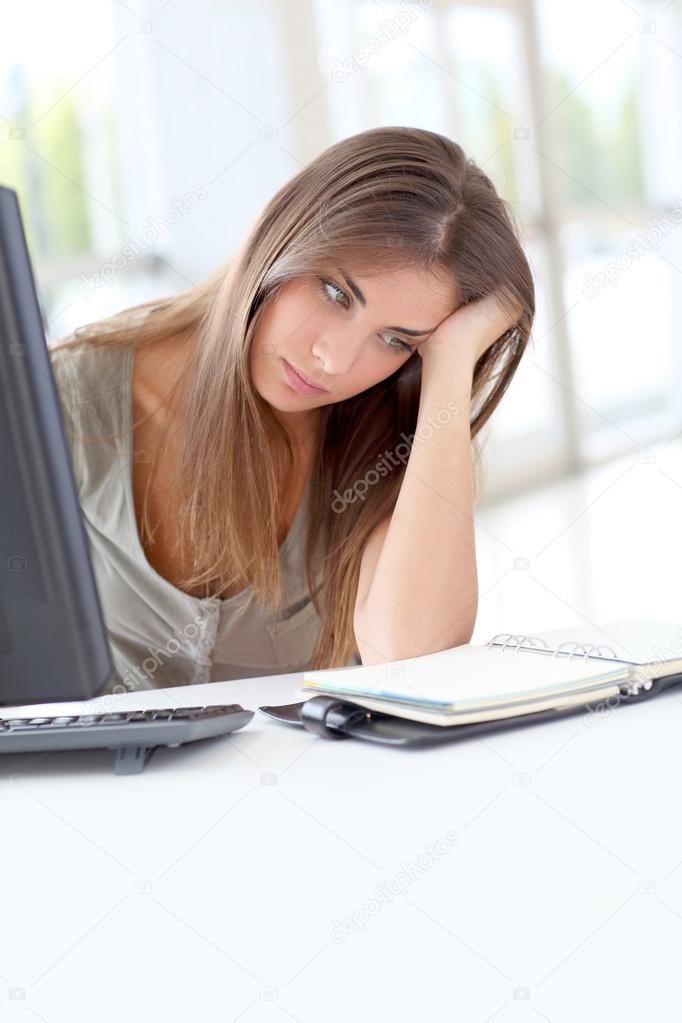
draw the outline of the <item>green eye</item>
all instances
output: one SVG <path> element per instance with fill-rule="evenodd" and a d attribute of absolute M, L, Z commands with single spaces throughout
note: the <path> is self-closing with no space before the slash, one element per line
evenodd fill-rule
<path fill-rule="evenodd" d="M 337 295 L 341 295 L 349 303 L 348 296 L 332 282 L 324 279 L 320 279 L 320 290 L 324 297 L 333 304 L 345 304 L 343 303 L 339 303 L 335 297 L 330 297 L 328 289 L 332 289 Z"/>
<path fill-rule="evenodd" d="M 319 277 L 319 289 L 321 293 L 328 302 L 338 305 L 340 304 L 345 308 L 350 308 L 350 300 L 347 294 L 340 288 L 331 281 Z M 406 352 L 411 354 L 416 350 L 415 347 L 392 335 L 384 334 L 377 335 L 382 339 L 385 347 L 399 354 Z M 339 302 L 336 296 L 341 296 L 344 301 Z M 330 296 L 330 289 L 334 297 Z"/>
<path fill-rule="evenodd" d="M 384 341 L 387 347 L 394 351 L 398 352 L 400 354 L 406 351 L 411 354 L 415 351 L 415 347 L 408 344 L 400 339 L 388 334 L 382 334 L 384 335 L 379 335 Z M 395 345 L 391 343 L 395 341 Z"/>

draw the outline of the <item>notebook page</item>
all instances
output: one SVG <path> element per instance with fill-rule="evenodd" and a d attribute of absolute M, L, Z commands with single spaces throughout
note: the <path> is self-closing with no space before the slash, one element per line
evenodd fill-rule
<path fill-rule="evenodd" d="M 424 723 L 443 727 L 484 721 L 505 719 L 546 710 L 558 710 L 569 707 L 580 707 L 620 695 L 618 684 L 608 684 L 590 691 L 546 698 L 534 698 L 532 702 L 508 704 L 482 709 L 450 713 L 423 706 L 416 707 L 396 700 L 382 700 L 361 696 L 346 697 L 358 705 L 370 710 L 386 713 Z M 310 698 L 315 695 L 307 690 L 298 689 L 295 694 L 304 698 Z"/>
<path fill-rule="evenodd" d="M 463 645 L 421 657 L 327 672 L 323 670 L 304 672 L 301 685 L 319 691 L 358 694 L 442 707 L 453 711 L 473 706 L 491 706 L 502 700 L 526 699 L 530 695 L 562 693 L 588 688 L 596 681 L 608 682 L 628 677 L 628 664 L 610 661 L 608 667 L 583 658 L 577 660 L 555 659 L 523 651 L 472 645 Z"/>

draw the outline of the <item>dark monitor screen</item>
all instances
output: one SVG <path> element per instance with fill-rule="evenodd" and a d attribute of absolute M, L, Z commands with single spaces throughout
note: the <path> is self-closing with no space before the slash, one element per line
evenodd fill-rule
<path fill-rule="evenodd" d="M 78 499 L 78 495 L 16 193 L 0 185 L 0 704 L 20 704 L 88 699 L 101 694 L 115 674 Z"/>

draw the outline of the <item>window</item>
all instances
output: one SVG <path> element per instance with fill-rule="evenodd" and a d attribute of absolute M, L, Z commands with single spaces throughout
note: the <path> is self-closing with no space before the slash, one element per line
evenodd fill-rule
<path fill-rule="evenodd" d="M 317 0 L 320 67 L 334 83 L 327 93 L 334 138 L 378 124 L 410 123 L 454 137 L 487 172 L 521 224 L 522 241 L 535 273 L 538 308 L 532 343 L 499 409 L 485 428 L 489 496 L 501 495 L 534 481 L 650 442 L 682 426 L 676 395 L 682 383 L 679 335 L 682 316 L 679 277 L 682 272 L 682 59 L 682 15 L 670 4 L 649 17 L 650 5 L 575 3 L 563 6 L 550 0 L 464 3 L 446 2 L 402 5 L 360 0 L 341 9 L 329 0 Z"/>

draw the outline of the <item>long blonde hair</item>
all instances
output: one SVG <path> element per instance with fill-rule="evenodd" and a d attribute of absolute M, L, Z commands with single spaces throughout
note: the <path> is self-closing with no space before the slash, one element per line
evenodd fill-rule
<path fill-rule="evenodd" d="M 454 276 L 463 304 L 497 291 L 510 308 L 523 308 L 514 332 L 503 335 L 479 359 L 474 370 L 470 422 L 476 503 L 481 497 L 481 459 L 476 437 L 499 403 L 513 377 L 528 342 L 535 308 L 533 279 L 511 214 L 488 178 L 454 141 L 429 130 L 398 126 L 367 130 L 332 145 L 293 177 L 269 201 L 232 259 L 199 284 L 171 297 L 147 302 L 76 330 L 59 344 L 91 343 L 134 348 L 184 335 L 193 338 L 180 408 L 181 446 L 174 499 L 182 564 L 194 564 L 180 584 L 184 590 L 203 588 L 208 596 L 251 583 L 241 613 L 256 600 L 276 610 L 282 601 L 277 528 L 281 520 L 281 476 L 294 466 L 289 438 L 271 409 L 254 388 L 249 371 L 249 351 L 262 311 L 286 282 L 344 265 L 373 273 L 407 267 Z M 323 407 L 310 485 L 310 512 L 306 554 L 307 582 L 322 624 L 310 667 L 334 667 L 350 663 L 357 650 L 353 629 L 353 615 L 362 551 L 371 532 L 394 509 L 404 474 L 406 459 L 390 471 L 376 471 L 379 458 L 414 436 L 420 396 L 421 360 L 415 353 L 389 377 L 352 398 Z M 347 501 L 339 514 L 333 495 L 359 493 L 357 484 L 372 472 L 376 478 L 358 500 Z M 143 535 L 152 535 L 145 499 L 142 520 Z"/>

